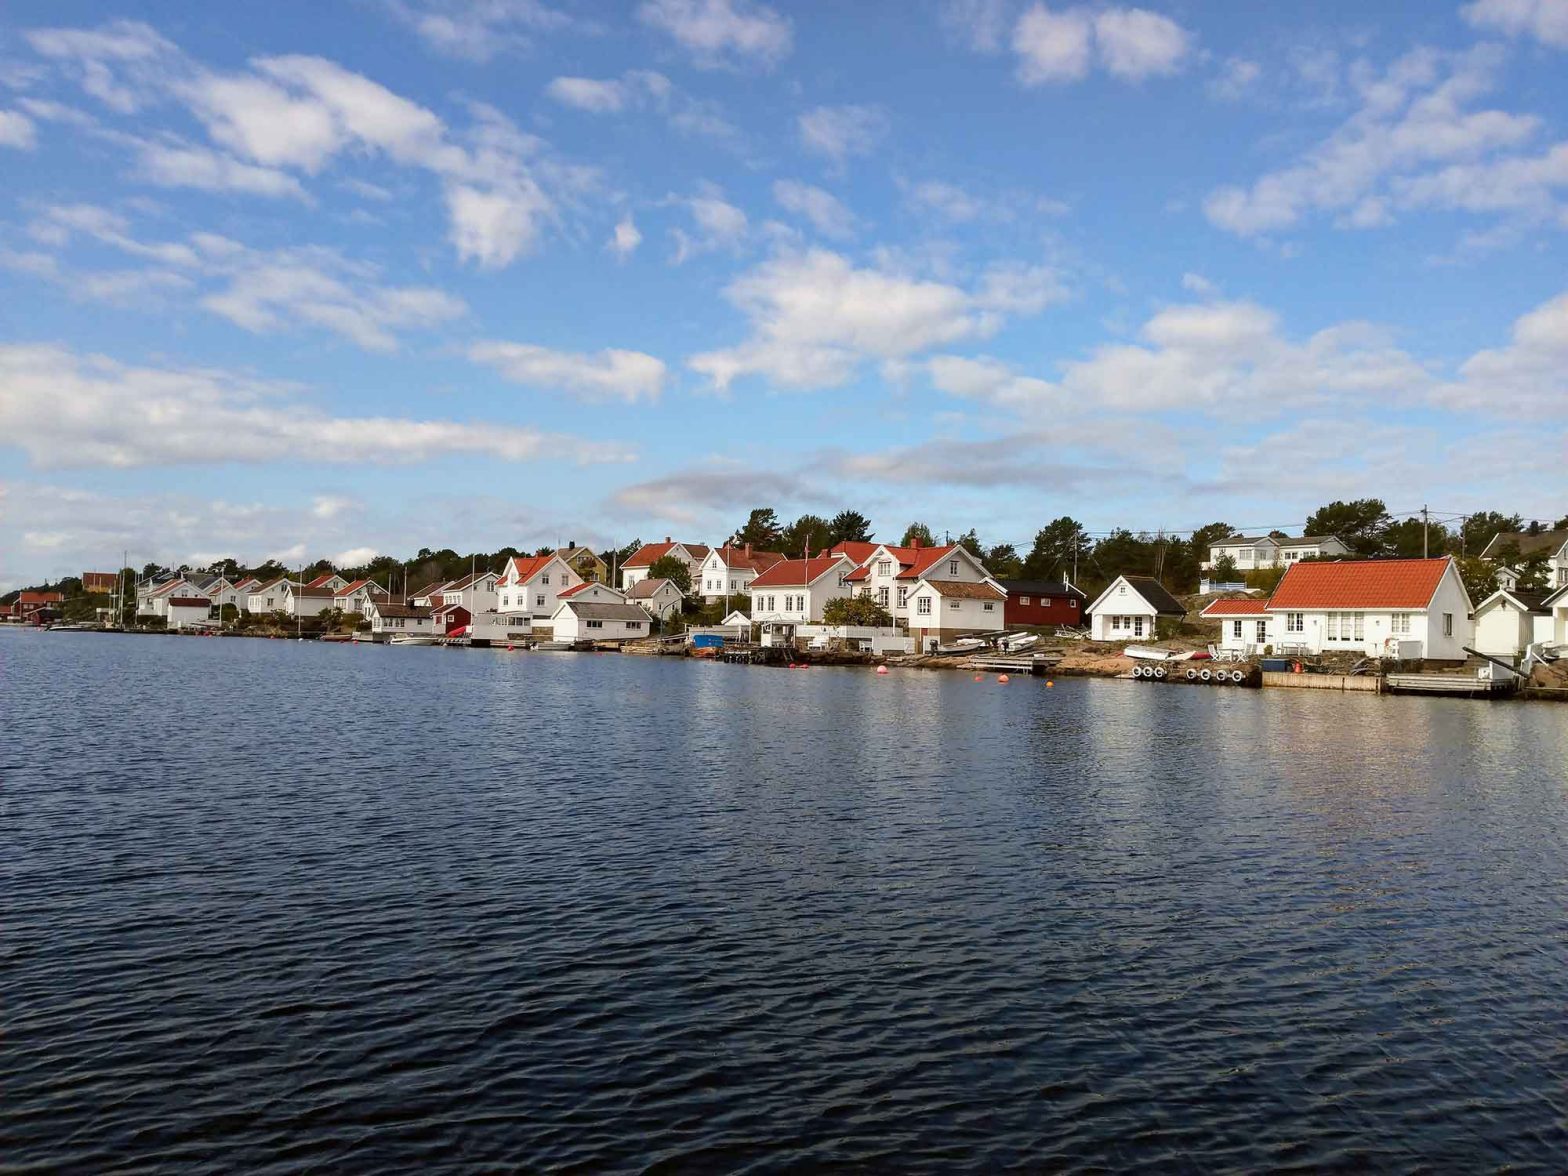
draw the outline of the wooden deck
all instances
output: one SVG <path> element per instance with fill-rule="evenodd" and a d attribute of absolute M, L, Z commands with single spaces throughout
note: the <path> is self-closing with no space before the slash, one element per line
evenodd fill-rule
<path fill-rule="evenodd" d="M 1399 693 L 1445 694 L 1469 697 L 1498 697 L 1510 695 L 1518 688 L 1518 681 L 1482 679 L 1472 674 L 1408 674 L 1392 673 L 1385 676 L 1384 687 L 1388 692 Z"/>

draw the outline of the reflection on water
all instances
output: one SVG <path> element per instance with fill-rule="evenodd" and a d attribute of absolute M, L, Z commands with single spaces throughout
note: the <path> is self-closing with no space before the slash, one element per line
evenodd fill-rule
<path fill-rule="evenodd" d="M 1559 1167 L 1568 1143 L 1563 1123 L 1568 714 L 1548 706 L 1078 681 L 975 683 L 965 674 L 771 671 L 655 659 L 0 633 L 0 809 L 6 830 L 3 971 L 6 1163 L 26 1169 L 534 1167 L 605 1169 L 1156 1167 L 1186 1169 Z"/>

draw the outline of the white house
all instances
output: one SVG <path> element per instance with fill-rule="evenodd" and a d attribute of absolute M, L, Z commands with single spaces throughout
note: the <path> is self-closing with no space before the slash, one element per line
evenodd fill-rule
<path fill-rule="evenodd" d="M 374 640 L 384 641 L 397 634 L 437 635 L 431 608 L 383 599 L 371 598 L 365 604 L 365 616 L 369 620 Z"/>
<path fill-rule="evenodd" d="M 1155 638 L 1158 619 L 1162 617 L 1177 619 L 1185 618 L 1186 610 L 1157 579 L 1147 576 L 1123 575 L 1117 577 L 1089 607 L 1092 640 L 1101 641 L 1118 641 Z"/>
<path fill-rule="evenodd" d="M 1510 563 L 1517 556 L 1529 557 L 1544 554 L 1547 560 L 1547 577 L 1548 591 L 1568 586 L 1568 528 L 1531 535 L 1527 532 L 1500 533 L 1492 539 L 1482 553 L 1482 558 L 1493 562 Z"/>
<path fill-rule="evenodd" d="M 1531 592 L 1515 589 L 1500 589 L 1474 608 L 1475 650 L 1501 659 L 1521 655 L 1525 647 L 1535 642 L 1552 640 L 1552 610 L 1546 603 L 1549 593 Z"/>
<path fill-rule="evenodd" d="M 1534 640 L 1538 642 L 1547 642 L 1559 645 L 1568 645 L 1568 585 L 1556 590 L 1542 601 L 1542 607 L 1549 612 L 1544 619 L 1538 617 L 1534 629 Z"/>
<path fill-rule="evenodd" d="M 551 618 L 554 641 L 592 640 L 597 641 L 621 641 L 642 639 L 650 634 L 652 621 L 647 612 L 636 604 L 586 599 L 579 593 L 561 601 Z"/>
<path fill-rule="evenodd" d="M 444 584 L 431 594 L 431 604 L 460 605 L 474 615 L 490 612 L 499 611 L 499 585 L 501 577 L 497 572 L 485 571 L 472 574 Z"/>
<path fill-rule="evenodd" d="M 512 616 L 529 616 L 534 628 L 547 623 L 557 610 L 559 593 L 584 582 L 576 570 L 557 554 L 528 557 L 514 557 L 508 561 L 497 582 L 497 611 Z"/>
<path fill-rule="evenodd" d="M 928 548 L 917 543 L 907 547 L 879 544 L 846 579 L 858 594 L 874 600 L 891 614 L 895 622 L 911 629 L 949 629 L 945 619 L 936 612 L 921 613 L 913 598 L 923 582 L 948 581 L 973 584 L 989 583 L 1005 598 L 1005 590 L 991 577 L 981 561 L 966 549 L 956 544 Z M 1002 628 L 1004 608 L 996 607 L 988 611 L 970 606 L 968 612 L 995 613 L 996 628 Z M 926 608 L 934 608 L 935 595 L 925 592 Z M 964 613 L 965 605 L 948 605 L 946 611 Z M 990 621 L 987 617 L 965 616 L 965 622 Z M 950 601 L 959 598 L 949 593 Z"/>
<path fill-rule="evenodd" d="M 1311 653 L 1344 652 L 1367 656 L 1462 661 L 1474 639 L 1473 607 L 1452 557 L 1297 563 L 1287 570 L 1266 608 L 1276 620 L 1272 630 L 1277 649 Z"/>
<path fill-rule="evenodd" d="M 1202 570 L 1210 572 L 1223 556 L 1229 556 L 1241 572 L 1288 565 L 1303 559 L 1345 556 L 1350 554 L 1350 548 L 1336 536 L 1279 537 L 1265 536 L 1232 536 L 1211 542 L 1208 560 L 1200 565 Z"/>
<path fill-rule="evenodd" d="M 172 596 L 195 597 L 201 594 L 183 578 L 175 578 L 150 587 L 145 593 L 138 591 L 137 615 L 148 615 L 168 618 L 168 602 Z"/>
<path fill-rule="evenodd" d="M 824 607 L 829 600 L 848 598 L 853 591 L 845 578 L 854 568 L 849 558 L 826 556 L 805 560 L 782 560 L 756 575 L 750 584 L 751 616 L 755 623 L 804 624 L 822 622 Z"/>
<path fill-rule="evenodd" d="M 212 600 L 203 596 L 187 595 L 182 593 L 164 597 L 165 605 L 164 614 L 168 630 L 177 630 L 195 625 L 205 625 L 211 621 Z"/>
<path fill-rule="evenodd" d="M 339 590 L 347 585 L 348 581 L 342 576 L 336 573 L 328 572 L 316 576 L 303 586 L 310 589 L 326 588 L 331 590 L 334 594 Z"/>
<path fill-rule="evenodd" d="M 919 578 L 908 595 L 909 621 L 908 631 L 915 641 L 917 649 L 929 651 L 957 637 L 997 632 L 1004 628 L 1007 591 L 988 578 L 980 581 L 939 578 L 931 579 Z"/>
<path fill-rule="evenodd" d="M 693 592 L 709 601 L 730 596 L 744 596 L 756 575 L 784 559 L 783 553 L 755 551 L 749 543 L 741 547 L 726 545 L 715 548 L 707 553 L 693 579 Z"/>
<path fill-rule="evenodd" d="M 636 582 L 626 594 L 628 600 L 644 609 L 652 616 L 661 621 L 678 614 L 682 608 L 683 595 L 672 581 L 662 578 L 643 578 Z"/>
<path fill-rule="evenodd" d="M 281 578 L 253 586 L 247 593 L 245 608 L 249 613 L 268 613 L 285 609 L 288 591 L 293 585 L 291 581 Z"/>
<path fill-rule="evenodd" d="M 332 610 L 335 606 L 335 588 L 329 585 L 312 586 L 308 585 L 300 587 L 289 583 L 284 590 L 283 610 L 292 616 L 299 617 L 316 616 Z"/>
<path fill-rule="evenodd" d="M 1226 598 L 1213 601 L 1201 611 L 1200 616 L 1206 619 L 1217 620 L 1220 625 L 1220 647 L 1225 650 L 1255 656 L 1272 643 L 1273 619 L 1267 611 L 1267 601 L 1261 597 L 1256 599 L 1240 598 Z"/>
<path fill-rule="evenodd" d="M 673 556 L 685 564 L 689 570 L 694 592 L 700 580 L 700 569 L 710 550 L 706 545 L 677 542 L 667 536 L 662 543 L 646 544 L 626 560 L 621 569 L 621 589 L 628 590 L 640 580 L 648 578 L 652 565 L 664 556 Z"/>
<path fill-rule="evenodd" d="M 385 589 L 372 580 L 362 579 L 347 584 L 337 590 L 334 595 L 334 606 L 346 613 L 365 614 L 367 605 L 371 598 L 385 598 L 389 595 Z"/>

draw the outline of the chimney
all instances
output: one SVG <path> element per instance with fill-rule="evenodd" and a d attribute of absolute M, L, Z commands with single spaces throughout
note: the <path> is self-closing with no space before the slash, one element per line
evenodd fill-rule
<path fill-rule="evenodd" d="M 575 549 L 576 547 L 575 539 L 573 539 L 568 541 L 568 549 Z"/>
<path fill-rule="evenodd" d="M 750 559 L 752 555 L 752 546 L 749 542 L 744 545 L 744 553 L 746 558 Z"/>
<path fill-rule="evenodd" d="M 912 544 L 911 542 L 912 549 L 918 551 L 921 547 L 919 536 L 912 537 Z"/>
<path fill-rule="evenodd" d="M 672 542 L 671 538 L 668 534 L 665 538 L 664 542 L 668 544 Z"/>

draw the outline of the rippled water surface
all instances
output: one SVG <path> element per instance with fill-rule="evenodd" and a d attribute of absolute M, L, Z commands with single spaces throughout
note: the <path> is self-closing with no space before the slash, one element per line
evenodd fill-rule
<path fill-rule="evenodd" d="M 660 659 L 0 632 L 0 1167 L 9 1170 L 750 1170 L 1232 1169 L 1562 1170 L 1568 1163 L 1568 707 L 1066 680 L 976 684 L 962 673 L 762 670 Z"/>

